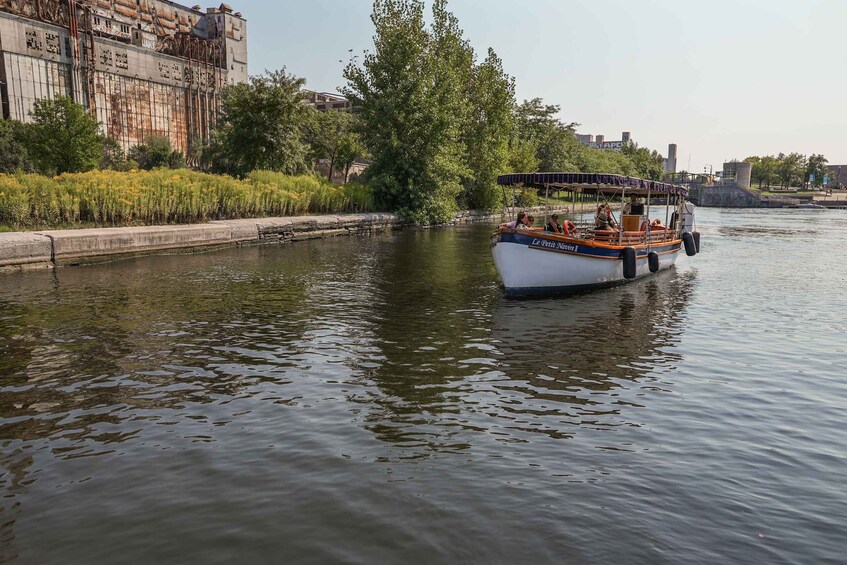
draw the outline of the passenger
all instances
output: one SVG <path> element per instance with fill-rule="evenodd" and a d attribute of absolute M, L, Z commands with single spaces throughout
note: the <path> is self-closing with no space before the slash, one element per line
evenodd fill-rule
<path fill-rule="evenodd" d="M 641 225 L 640 232 L 646 232 L 648 227 L 652 231 L 662 231 L 668 229 L 664 226 L 659 218 L 654 219 L 648 223 L 648 219 L 645 218 Z"/>
<path fill-rule="evenodd" d="M 617 224 L 612 216 L 610 208 L 607 206 L 600 205 L 598 209 L 597 215 L 595 219 L 595 229 L 603 231 L 615 231 L 617 227 Z"/>
<path fill-rule="evenodd" d="M 519 226 L 524 226 L 525 230 L 525 222 L 527 214 L 524 211 L 519 212 L 515 221 L 512 221 L 505 224 L 505 227 L 512 229 L 520 229 Z"/>
<path fill-rule="evenodd" d="M 554 214 L 551 216 L 551 220 L 545 227 L 546 231 L 553 233 L 560 234 L 564 233 L 563 227 L 559 224 L 558 220 L 559 218 L 558 214 Z"/>
<path fill-rule="evenodd" d="M 604 229 L 608 229 L 607 221 L 605 219 L 605 212 L 604 208 L 601 204 L 600 206 L 598 206 L 595 218 L 595 229 L 598 230 Z M 605 224 L 605 228 L 603 227 Z"/>
<path fill-rule="evenodd" d="M 527 229 L 533 229 L 534 227 L 534 216 L 528 214 L 527 219 Z"/>

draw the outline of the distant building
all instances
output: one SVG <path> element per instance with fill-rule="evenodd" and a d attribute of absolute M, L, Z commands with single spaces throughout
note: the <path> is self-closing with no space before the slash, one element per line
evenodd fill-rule
<path fill-rule="evenodd" d="M 606 141 L 604 135 L 580 134 L 576 134 L 577 140 L 584 145 L 597 149 L 604 150 L 621 151 L 624 145 L 631 142 L 631 132 L 622 132 L 620 140 L 612 141 Z"/>
<path fill-rule="evenodd" d="M 677 145 L 672 143 L 668 147 L 668 154 L 664 161 L 664 171 L 667 173 L 677 173 Z"/>
<path fill-rule="evenodd" d="M 153 135 L 168 137 L 175 148 L 185 152 L 194 141 L 202 142 L 208 139 L 218 120 L 222 88 L 226 85 L 247 82 L 247 25 L 245 19 L 227 4 L 201 11 L 200 6 L 189 7 L 167 0 L 0 0 L 0 106 L 3 118 L 29 122 L 35 101 L 67 96 L 86 108 L 100 122 L 103 133 L 113 138 L 126 150 Z"/>
<path fill-rule="evenodd" d="M 737 161 L 732 161 L 723 164 L 723 170 L 721 180 L 723 185 L 737 185 L 743 188 L 749 188 L 751 185 L 752 163 Z"/>
<path fill-rule="evenodd" d="M 306 91 L 307 97 L 306 102 L 315 107 L 317 110 L 322 111 L 333 109 L 342 109 L 344 110 L 352 108 L 352 103 L 346 98 L 336 94 L 321 92 Z"/>
<path fill-rule="evenodd" d="M 828 186 L 847 186 L 847 165 L 830 165 L 827 167 L 829 180 Z"/>

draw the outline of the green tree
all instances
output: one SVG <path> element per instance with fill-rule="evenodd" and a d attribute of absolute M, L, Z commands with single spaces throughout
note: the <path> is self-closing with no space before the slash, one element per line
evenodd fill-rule
<path fill-rule="evenodd" d="M 423 2 L 417 0 L 375 0 L 372 19 L 375 28 L 374 51 L 366 53 L 360 65 L 354 58 L 346 67 L 344 75 L 348 82 L 344 92 L 353 102 L 359 116 L 361 138 L 372 153 L 373 161 L 366 174 L 378 204 L 419 223 L 447 221 L 456 209 L 462 179 L 467 176 L 461 132 L 467 107 L 464 94 L 469 62 L 473 58 L 467 43 L 462 37 L 455 18 L 447 11 L 444 0 L 434 1 L 432 32 L 425 26 Z"/>
<path fill-rule="evenodd" d="M 757 183 L 760 190 L 764 187 L 770 188 L 771 183 L 776 180 L 776 176 L 778 164 L 777 158 L 770 156 L 759 157 L 754 155 L 744 160 L 752 164 L 751 178 L 754 183 Z"/>
<path fill-rule="evenodd" d="M 97 168 L 103 156 L 104 150 L 103 138 L 99 132 L 99 126 L 96 119 L 85 111 L 81 105 L 75 103 L 68 97 L 60 97 L 53 100 L 37 100 L 31 113 L 33 123 L 29 130 L 27 145 L 28 152 L 36 164 L 38 169 L 45 174 L 59 174 L 67 172 L 83 172 Z"/>
<path fill-rule="evenodd" d="M 560 111 L 560 107 L 556 105 L 546 105 L 539 97 L 531 100 L 526 100 L 515 108 L 514 117 L 516 137 L 524 143 L 530 143 L 536 147 L 536 157 L 538 161 L 538 169 L 542 171 L 580 171 L 578 162 L 583 147 L 576 138 L 574 131 L 578 123 L 563 123 L 556 116 Z"/>
<path fill-rule="evenodd" d="M 350 132 L 350 134 L 343 137 L 337 151 L 336 158 L 337 162 L 344 171 L 344 184 L 348 182 L 350 174 L 350 168 L 358 159 L 367 157 L 368 153 L 358 134 L 354 132 Z"/>
<path fill-rule="evenodd" d="M 661 180 L 664 174 L 664 163 L 663 158 L 657 151 L 649 149 L 645 147 L 640 147 L 635 143 L 631 142 L 623 145 L 622 153 L 632 161 L 634 171 L 634 175 L 642 178 L 656 180 Z"/>
<path fill-rule="evenodd" d="M 249 83 L 227 86 L 222 95 L 222 118 L 209 149 L 202 159 L 215 170 L 243 176 L 254 170 L 263 169 L 295 174 L 307 171 L 307 147 L 304 141 L 304 135 L 312 109 L 303 102 L 304 95 L 301 89 L 305 83 L 304 79 L 287 74 L 284 69 L 249 78 Z"/>
<path fill-rule="evenodd" d="M 13 173 L 19 171 L 30 172 L 33 168 L 26 149 L 24 141 L 26 137 L 26 126 L 19 122 L 0 119 L 0 173 Z"/>
<path fill-rule="evenodd" d="M 152 135 L 147 138 L 144 142 L 131 148 L 128 154 L 129 158 L 137 163 L 139 168 L 149 170 L 160 168 L 167 168 L 176 169 L 185 167 L 185 160 L 184 156 L 181 152 L 173 150 L 171 144 L 170 139 L 164 136 Z"/>
<path fill-rule="evenodd" d="M 328 175 L 328 180 L 332 181 L 332 176 L 337 166 L 341 166 L 345 173 L 345 183 L 349 168 L 355 160 L 364 154 L 364 148 L 355 129 L 355 116 L 346 110 L 329 110 L 322 112 L 314 112 L 309 124 L 307 138 L 313 159 L 328 159 L 330 164 Z"/>
<path fill-rule="evenodd" d="M 823 183 L 823 179 L 828 173 L 827 168 L 828 160 L 821 154 L 813 154 L 808 157 L 806 164 L 805 177 L 805 181 L 816 187 L 820 187 Z"/>
<path fill-rule="evenodd" d="M 507 172 L 518 173 L 522 173 L 535 172 L 539 170 L 539 161 L 537 157 L 537 145 L 531 140 L 523 140 L 513 134 L 510 139 L 509 144 L 509 150 L 507 164 Z"/>
<path fill-rule="evenodd" d="M 787 155 L 780 153 L 777 159 L 776 173 L 781 184 L 784 188 L 789 188 L 796 182 L 799 184 L 803 182 L 806 166 L 806 157 L 798 153 L 791 153 Z"/>
<path fill-rule="evenodd" d="M 469 101 L 471 110 L 464 136 L 468 159 L 467 164 L 471 174 L 465 181 L 466 201 L 470 208 L 485 209 L 499 208 L 503 202 L 497 185 L 497 175 L 507 172 L 510 159 L 509 137 L 513 126 L 514 92 L 514 80 L 502 70 L 502 62 L 493 50 L 489 49 L 487 58 L 479 65 L 475 67 L 470 89 Z"/>

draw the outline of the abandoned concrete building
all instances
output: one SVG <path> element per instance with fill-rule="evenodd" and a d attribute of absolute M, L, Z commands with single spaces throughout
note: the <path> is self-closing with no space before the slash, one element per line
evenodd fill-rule
<path fill-rule="evenodd" d="M 174 148 L 187 153 L 191 144 L 207 140 L 217 121 L 222 86 L 247 81 L 247 32 L 245 19 L 226 4 L 202 12 L 200 6 L 186 7 L 167 0 L 0 0 L 0 100 L 3 118 L 28 122 L 35 100 L 69 96 L 97 117 L 105 134 L 115 139 L 126 150 L 153 135 L 168 137 Z"/>

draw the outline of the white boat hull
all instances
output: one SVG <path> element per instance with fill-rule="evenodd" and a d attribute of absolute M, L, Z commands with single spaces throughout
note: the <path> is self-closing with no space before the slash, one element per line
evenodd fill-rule
<path fill-rule="evenodd" d="M 507 296 L 518 297 L 559 294 L 620 284 L 629 280 L 624 277 L 621 250 L 557 241 L 516 233 L 496 235 L 492 241 L 492 251 L 495 264 L 505 288 Z M 653 246 L 650 250 L 659 253 L 659 271 L 673 267 L 680 250 L 680 242 Z M 637 250 L 636 267 L 636 279 L 652 274 L 649 268 L 646 248 Z"/>

